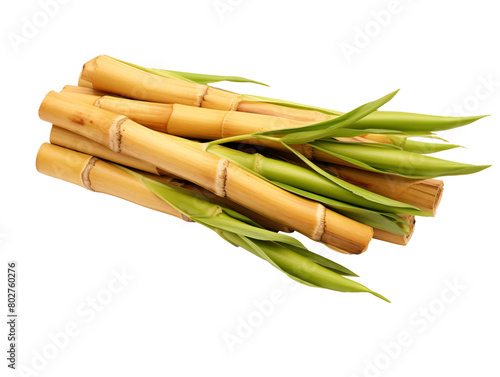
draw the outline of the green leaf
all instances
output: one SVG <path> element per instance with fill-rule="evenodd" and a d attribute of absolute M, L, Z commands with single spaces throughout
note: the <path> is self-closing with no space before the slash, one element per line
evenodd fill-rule
<path fill-rule="evenodd" d="M 253 80 L 237 76 L 228 76 L 214 75 L 193 73 L 169 70 L 162 69 L 148 68 L 144 67 L 117 59 L 113 58 L 114 59 L 128 65 L 141 70 L 148 73 L 157 75 L 172 79 L 180 80 L 193 83 L 204 85 L 211 83 L 219 82 L 224 81 L 234 82 L 249 83 L 253 83 L 265 86 L 269 86 L 269 85 Z"/>
<path fill-rule="evenodd" d="M 315 140 L 330 137 L 339 129 L 350 126 L 374 111 L 394 97 L 398 91 L 395 91 L 379 99 L 360 106 L 353 110 L 336 118 L 314 124 L 301 127 L 297 127 L 266 131 L 254 134 L 255 135 L 285 135 L 281 137 L 281 141 L 288 144 L 301 144 L 311 142 Z"/>
<path fill-rule="evenodd" d="M 375 171 L 380 173 L 393 174 L 409 178 L 421 179 L 434 178 L 442 176 L 470 174 L 483 170 L 492 165 L 474 165 L 466 164 L 445 160 L 410 152 L 398 150 L 374 148 L 369 145 L 357 145 L 357 143 L 345 144 L 339 144 L 333 140 L 328 142 L 322 141 L 318 141 L 309 144 L 317 149 L 350 163 L 371 171 Z"/>
<path fill-rule="evenodd" d="M 169 74 L 174 74 L 178 76 L 193 82 L 204 85 L 224 81 L 233 82 L 248 83 L 252 83 L 269 87 L 267 84 L 253 80 L 237 76 L 227 76 L 217 75 L 201 74 L 184 72 L 168 70 L 158 69 L 153 70 L 159 74 L 165 72 Z"/>
<path fill-rule="evenodd" d="M 260 241 L 256 241 L 247 239 L 248 243 L 256 248 L 258 248 L 282 270 L 294 278 L 309 285 L 337 291 L 348 292 L 363 292 L 370 293 L 377 297 L 389 302 L 386 298 L 362 285 L 343 276 L 327 268 L 312 262 L 307 258 L 279 245 L 275 243 L 265 245 Z"/>
<path fill-rule="evenodd" d="M 404 131 L 425 132 L 446 130 L 463 126 L 478 120 L 486 116 L 449 117 L 402 112 L 382 111 L 372 113 L 370 116 L 360 120 L 350 128 L 366 129 L 364 128 L 378 128 Z"/>
<path fill-rule="evenodd" d="M 357 122 L 352 128 L 367 129 L 380 129 L 422 133 L 423 132 L 446 130 L 467 125 L 480 119 L 488 115 L 477 116 L 457 117 L 434 116 L 430 115 L 404 112 L 382 111 L 376 111 Z M 245 94 L 241 97 L 246 101 L 260 102 L 281 105 L 287 107 L 315 111 L 334 116 L 340 116 L 345 113 L 335 110 L 307 105 L 271 98 Z"/>
<path fill-rule="evenodd" d="M 235 246 L 240 246 L 267 261 L 276 268 L 282 271 L 294 280 L 306 285 L 344 292 L 365 292 L 370 293 L 384 300 L 389 301 L 379 294 L 372 291 L 360 284 L 344 277 L 342 275 L 355 275 L 353 272 L 338 264 L 309 251 L 297 240 L 289 236 L 275 233 L 246 223 L 235 218 L 221 209 L 222 207 L 210 202 L 200 203 L 201 199 L 196 194 L 177 186 L 168 185 L 145 177 L 140 174 L 119 165 L 115 165 L 131 174 L 160 198 L 175 208 L 186 214 L 199 214 L 190 217 L 195 221 L 200 223 L 215 231 L 225 240 Z"/>
<path fill-rule="evenodd" d="M 306 248 L 288 244 L 289 245 L 282 245 L 313 262 L 341 275 L 358 277 L 358 275 L 343 266 L 324 257 L 318 254 L 314 253 L 310 251 Z"/>
<path fill-rule="evenodd" d="M 404 138 L 405 139 L 402 145 L 402 149 L 405 151 L 410 152 L 422 154 L 429 154 L 447 150 L 460 147 L 462 146 L 448 143 L 433 143 L 423 142 L 411 140 Z M 393 137 L 389 137 L 393 142 Z"/>
<path fill-rule="evenodd" d="M 273 232 L 266 229 L 253 226 L 237 220 L 225 214 L 219 214 L 216 216 L 202 216 L 192 217 L 193 220 L 208 226 L 228 231 L 256 239 L 270 241 L 274 241 L 299 246 L 304 246 L 296 239 L 287 235 Z"/>

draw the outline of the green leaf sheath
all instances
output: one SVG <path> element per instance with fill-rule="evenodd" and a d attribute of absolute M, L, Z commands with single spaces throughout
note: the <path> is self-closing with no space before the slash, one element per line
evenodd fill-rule
<path fill-rule="evenodd" d="M 369 170 L 385 173 L 394 174 L 406 177 L 424 179 L 442 176 L 470 174 L 481 171 L 491 165 L 472 165 L 445 160 L 406 151 L 391 149 L 384 149 L 366 144 L 361 145 L 354 143 L 340 143 L 333 141 L 318 141 L 309 144 L 324 152 Z"/>

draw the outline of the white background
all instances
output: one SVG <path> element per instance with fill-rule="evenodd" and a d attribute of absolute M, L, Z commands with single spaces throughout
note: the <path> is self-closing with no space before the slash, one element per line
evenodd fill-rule
<path fill-rule="evenodd" d="M 472 125 L 440 134 L 452 142 L 469 147 L 441 153 L 439 157 L 480 164 L 498 164 L 500 77 L 498 3 L 484 0 L 468 1 L 266 1 L 262 0 L 136 1 L 71 1 L 45 12 L 38 0 L 3 2 L 0 18 L 2 40 L 1 79 L 2 128 L 0 136 L 1 202 L 0 313 L 6 313 L 6 261 L 15 259 L 19 265 L 19 362 L 41 376 L 136 375 L 299 376 L 446 376 L 495 375 L 498 371 L 499 308 L 498 301 L 500 249 L 498 243 L 498 170 L 495 166 L 477 175 L 445 178 L 445 193 L 436 218 L 418 219 L 415 236 L 406 248 L 375 241 L 363 256 L 339 255 L 302 238 L 311 249 L 325 254 L 361 275 L 361 282 L 391 298 L 391 305 L 366 294 L 344 294 L 294 285 L 266 263 L 241 249 L 233 248 L 207 229 L 38 174 L 34 164 L 38 147 L 47 140 L 50 126 L 37 118 L 38 107 L 46 93 L 76 82 L 83 63 L 102 53 L 145 66 L 203 73 L 242 75 L 271 84 L 271 89 L 247 84 L 220 85 L 226 88 L 346 111 L 401 87 L 400 93 L 384 109 L 444 115 L 457 113 L 459 106 L 469 115 L 493 114 Z M 86 299 L 104 295 L 103 291 L 123 269 L 134 278 L 91 320 Z M 282 297 L 263 320 L 241 337 L 242 321 L 260 321 L 257 306 L 274 296 Z M 68 324 L 77 328 L 70 339 L 55 349 L 53 336 L 61 333 Z M 1 325 L 0 351 L 5 356 L 7 326 Z M 224 339 L 230 334 L 242 340 L 231 348 Z M 10 374 L 2 355 L 0 376 Z M 348 56 L 341 50 L 348 45 L 358 50 Z M 26 30 L 25 22 L 37 22 L 37 30 Z M 14 34 L 25 39 L 18 45 L 12 42 Z M 394 345 L 405 333 L 407 338 L 403 345 Z M 458 283 L 455 294 L 446 287 Z M 43 353 L 52 359 L 43 363 Z"/>

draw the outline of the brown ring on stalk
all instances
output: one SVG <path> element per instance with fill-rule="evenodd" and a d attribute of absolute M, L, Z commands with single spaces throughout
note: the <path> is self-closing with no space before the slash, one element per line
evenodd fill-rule
<path fill-rule="evenodd" d="M 92 188 L 90 177 L 90 172 L 93 168 L 98 160 L 96 157 L 91 157 L 93 158 L 89 159 L 82 172 L 81 177 L 82 182 L 83 186 L 92 191 L 96 191 Z"/>

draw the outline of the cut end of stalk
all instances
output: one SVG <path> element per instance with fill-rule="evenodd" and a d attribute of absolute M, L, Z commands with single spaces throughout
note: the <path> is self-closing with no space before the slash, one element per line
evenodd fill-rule
<path fill-rule="evenodd" d="M 441 181 L 441 184 L 437 186 L 431 213 L 435 216 L 436 213 L 442 198 L 444 190 L 444 182 Z"/>
<path fill-rule="evenodd" d="M 414 232 L 415 228 L 416 221 L 415 216 L 411 215 L 398 215 L 407 221 L 409 228 L 408 234 L 398 235 L 389 232 L 384 230 L 378 229 L 374 229 L 374 233 L 373 238 L 383 241 L 393 243 L 399 245 L 404 246 L 408 244 Z"/>
<path fill-rule="evenodd" d="M 94 58 L 83 65 L 83 68 L 79 78 L 78 85 L 81 86 L 91 88 L 93 87 L 92 82 L 93 82 L 94 76 L 97 66 L 97 62 L 98 60 L 102 55 L 99 56 Z"/>

